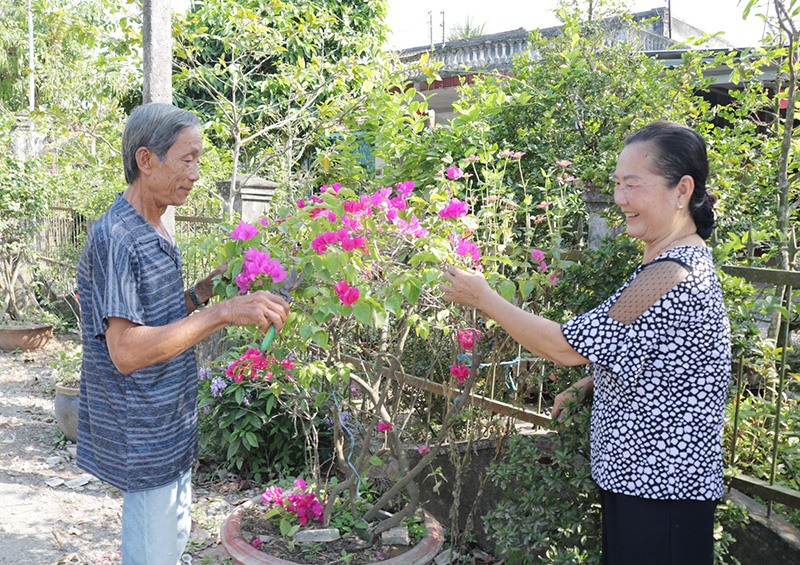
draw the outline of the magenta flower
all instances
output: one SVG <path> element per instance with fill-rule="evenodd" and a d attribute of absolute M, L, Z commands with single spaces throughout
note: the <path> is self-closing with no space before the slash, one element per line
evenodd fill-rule
<path fill-rule="evenodd" d="M 480 333 L 474 330 L 469 329 L 469 330 L 458 331 L 458 337 L 461 347 L 467 350 L 473 349 L 475 340 L 480 338 Z"/>
<path fill-rule="evenodd" d="M 334 289 L 342 303 L 347 306 L 354 304 L 359 298 L 359 292 L 358 288 L 350 287 L 346 281 L 340 281 L 334 285 Z"/>
<path fill-rule="evenodd" d="M 390 199 L 389 200 L 390 205 L 396 210 L 406 210 L 407 204 L 405 198 L 402 194 L 398 196 Z"/>
<path fill-rule="evenodd" d="M 466 162 L 470 162 L 479 161 L 480 159 L 481 158 L 477 155 L 470 155 L 463 160 Z"/>
<path fill-rule="evenodd" d="M 260 538 L 260 537 L 253 539 L 251 543 L 253 547 L 257 547 L 261 545 L 263 543 Z"/>
<path fill-rule="evenodd" d="M 455 252 L 462 256 L 470 255 L 473 261 L 476 262 L 480 261 L 481 255 L 479 250 L 477 244 L 466 239 L 462 238 L 459 242 L 456 248 Z"/>
<path fill-rule="evenodd" d="M 409 196 L 414 189 L 415 185 L 413 181 L 407 181 L 396 184 L 396 186 L 398 193 L 405 197 Z"/>
<path fill-rule="evenodd" d="M 538 268 L 542 271 L 546 271 L 548 268 L 548 264 L 547 266 L 546 262 L 542 261 L 539 266 Z"/>
<path fill-rule="evenodd" d="M 457 167 L 451 167 L 447 169 L 446 168 L 445 172 L 447 176 L 450 180 L 456 180 L 462 178 L 464 175 L 463 171 Z"/>
<path fill-rule="evenodd" d="M 425 445 L 420 445 L 418 448 L 418 453 L 422 454 L 430 452 L 430 450 L 429 446 Z"/>
<path fill-rule="evenodd" d="M 466 380 L 470 373 L 470 369 L 465 365 L 462 364 L 458 365 L 455 364 L 450 367 L 450 373 L 456 378 L 459 383 L 462 383 Z"/>
<path fill-rule="evenodd" d="M 305 200 L 303 199 L 301 199 L 297 201 L 297 207 L 302 209 L 303 208 L 306 206 Z"/>
<path fill-rule="evenodd" d="M 314 249 L 320 255 L 324 254 L 327 250 L 327 245 L 325 242 L 322 233 L 312 240 L 311 245 L 312 249 Z"/>
<path fill-rule="evenodd" d="M 424 237 L 428 235 L 429 231 L 421 227 L 419 220 L 413 213 L 410 221 L 406 221 L 400 218 L 395 221 L 395 224 L 400 228 L 399 230 L 401 234 L 411 235 L 415 237 Z"/>
<path fill-rule="evenodd" d="M 280 364 L 283 368 L 288 370 L 294 368 L 295 364 L 293 360 L 287 357 L 282 360 Z"/>
<path fill-rule="evenodd" d="M 341 188 L 341 183 L 335 183 L 329 186 L 323 185 L 320 188 L 320 192 L 324 193 L 328 190 L 329 190 L 335 194 L 339 194 L 338 193 Z"/>
<path fill-rule="evenodd" d="M 355 202 L 349 201 L 344 203 L 344 208 L 346 213 L 358 216 L 366 216 L 372 214 L 372 206 L 368 199 L 365 201 Z"/>
<path fill-rule="evenodd" d="M 385 422 L 380 422 L 378 425 L 378 430 L 379 432 L 383 432 L 388 431 L 392 429 L 392 424 L 389 422 L 383 423 Z"/>
<path fill-rule="evenodd" d="M 263 226 L 267 227 L 270 223 L 270 222 L 267 218 L 263 218 L 263 217 L 259 219 L 259 223 Z"/>
<path fill-rule="evenodd" d="M 531 253 L 532 259 L 535 261 L 540 262 L 544 259 L 545 255 L 542 251 L 538 249 L 534 249 Z"/>
<path fill-rule="evenodd" d="M 299 478 L 294 481 L 294 486 L 295 486 L 301 489 L 305 489 L 307 488 L 307 484 L 304 479 L 300 478 Z"/>
<path fill-rule="evenodd" d="M 572 163 L 571 161 L 565 160 L 559 160 L 555 162 L 557 166 L 566 167 L 570 166 Z"/>
<path fill-rule="evenodd" d="M 257 227 L 246 222 L 240 221 L 237 227 L 230 233 L 230 237 L 235 240 L 246 241 L 255 237 L 258 233 Z"/>
<path fill-rule="evenodd" d="M 553 203 L 553 201 L 546 201 L 541 203 L 536 206 L 539 209 L 546 209 L 552 205 Z"/>
<path fill-rule="evenodd" d="M 283 492 L 281 488 L 276 486 L 271 486 L 273 487 L 268 487 L 262 495 L 262 501 L 266 504 L 282 504 L 283 500 Z"/>
<path fill-rule="evenodd" d="M 348 229 L 354 231 L 363 230 L 363 224 L 359 218 L 353 218 L 349 216 L 345 215 L 341 218 L 341 222 L 343 226 Z"/>
<path fill-rule="evenodd" d="M 554 271 L 552 272 L 551 273 L 549 279 L 552 285 L 556 285 L 559 281 L 560 279 L 556 276 L 556 272 Z"/>
<path fill-rule="evenodd" d="M 519 159 L 527 153 L 523 152 L 514 152 L 509 150 L 505 150 L 501 152 L 500 151 L 499 155 L 505 157 L 511 157 L 517 159 Z"/>
<path fill-rule="evenodd" d="M 440 217 L 445 218 L 452 218 L 457 219 L 467 214 L 469 210 L 469 205 L 465 202 L 460 201 L 456 198 L 452 198 L 446 207 L 439 212 Z"/>

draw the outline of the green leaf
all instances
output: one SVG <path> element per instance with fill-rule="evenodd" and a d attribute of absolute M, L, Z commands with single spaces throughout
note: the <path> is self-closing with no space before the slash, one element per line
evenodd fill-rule
<path fill-rule="evenodd" d="M 370 305 L 365 301 L 360 301 L 353 306 L 353 312 L 357 321 L 364 325 L 370 325 L 372 318 L 372 309 Z"/>
<path fill-rule="evenodd" d="M 516 287 L 512 281 L 505 280 L 500 283 L 499 288 L 499 293 L 505 300 L 510 301 L 513 299 L 516 292 Z"/>
<path fill-rule="evenodd" d="M 260 447 L 259 446 L 259 444 L 257 436 L 252 432 L 248 430 L 245 434 L 245 438 L 247 442 L 248 443 L 254 448 Z"/>
<path fill-rule="evenodd" d="M 421 288 L 418 281 L 412 279 L 405 282 L 402 286 L 402 293 L 411 305 L 415 305 L 419 298 L 421 292 Z"/>
<path fill-rule="evenodd" d="M 384 464 L 382 460 L 376 455 L 374 455 L 369 459 L 369 463 L 374 466 L 381 466 Z"/>

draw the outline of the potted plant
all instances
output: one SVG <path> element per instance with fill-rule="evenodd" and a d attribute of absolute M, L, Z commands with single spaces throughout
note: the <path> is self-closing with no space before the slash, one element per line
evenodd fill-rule
<path fill-rule="evenodd" d="M 80 373 L 81 359 L 79 353 L 61 351 L 57 359 L 53 360 L 50 364 L 56 371 L 54 408 L 57 425 L 66 439 L 76 443 L 77 439 L 78 415 L 78 407 L 80 388 Z"/>
<path fill-rule="evenodd" d="M 289 275 L 297 271 L 302 281 L 292 295 L 294 302 L 289 319 L 273 346 L 263 350 L 260 336 L 251 335 L 251 343 L 238 346 L 237 354 L 211 369 L 205 383 L 218 392 L 229 385 L 238 387 L 239 402 L 246 403 L 265 389 L 292 409 L 304 427 L 322 414 L 330 424 L 330 460 L 321 453 L 319 429 L 304 428 L 303 437 L 310 438 L 309 481 L 321 506 L 320 525 L 329 526 L 338 497 L 345 497 L 354 516 L 364 525 L 359 534 L 369 542 L 414 514 L 420 502 L 414 479 L 426 469 L 454 426 L 462 421 L 467 400 L 478 373 L 470 368 L 481 366 L 478 322 L 442 300 L 437 289 L 444 264 L 483 269 L 490 282 L 508 297 L 550 287 L 558 281 L 543 252 L 511 244 L 507 226 L 521 207 L 505 205 L 503 192 L 495 185 L 468 182 L 469 175 L 456 165 L 443 169 L 436 184 L 418 191 L 412 181 L 361 193 L 334 183 L 283 211 L 278 220 L 238 224 L 218 247 L 229 264 L 228 274 L 217 283 L 216 292 L 224 298 L 259 289 L 279 290 Z M 408 417 L 399 409 L 401 391 L 397 380 L 410 360 L 405 346 L 412 341 L 423 343 L 432 330 L 451 336 L 448 349 L 428 352 L 433 356 L 424 362 L 427 378 L 446 382 L 452 393 L 446 404 L 439 429 L 424 436 L 409 434 Z M 205 417 L 224 425 L 245 421 L 218 410 L 214 390 L 199 402 Z M 228 447 L 235 452 L 242 444 L 259 450 L 259 436 L 231 430 Z M 364 484 L 378 478 L 386 487 L 366 505 L 357 505 Z M 405 454 L 410 447 L 423 455 L 412 467 Z M 383 512 L 399 496 L 402 502 L 393 514 Z M 501 273 L 505 270 L 521 273 L 514 283 Z M 519 153 L 501 152 L 499 160 L 518 159 Z M 492 256 L 481 256 L 481 249 L 492 251 Z"/>
<path fill-rule="evenodd" d="M 0 208 L 4 209 L 0 221 L 0 348 L 7 350 L 28 350 L 42 347 L 52 335 L 53 327 L 51 317 L 40 306 L 33 291 L 35 287 L 29 271 L 34 263 L 34 238 L 37 228 L 36 220 L 47 208 L 51 199 L 51 182 L 43 166 L 34 158 L 22 160 L 9 151 L 0 156 Z"/>

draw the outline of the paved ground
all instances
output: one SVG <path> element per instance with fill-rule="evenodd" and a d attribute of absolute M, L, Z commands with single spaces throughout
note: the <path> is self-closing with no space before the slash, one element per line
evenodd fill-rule
<path fill-rule="evenodd" d="M 61 443 L 53 411 L 55 371 L 48 364 L 58 353 L 75 347 L 73 340 L 63 336 L 54 340 L 42 351 L 27 353 L 0 353 L 0 564 L 43 565 L 74 563 L 98 564 L 120 562 L 120 521 L 122 497 L 119 491 L 83 473 L 74 463 L 74 445 Z M 226 563 L 225 554 L 218 542 L 219 526 L 235 504 L 251 498 L 256 492 L 240 491 L 234 482 L 195 487 L 193 539 L 183 560 L 187 563 L 204 564 Z"/>

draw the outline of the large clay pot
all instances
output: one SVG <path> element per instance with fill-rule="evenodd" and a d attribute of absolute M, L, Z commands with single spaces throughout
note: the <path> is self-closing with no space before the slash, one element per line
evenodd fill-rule
<path fill-rule="evenodd" d="M 245 541 L 240 532 L 240 520 L 245 507 L 260 503 L 261 497 L 255 497 L 235 510 L 225 521 L 221 527 L 220 536 L 223 547 L 237 565 L 298 565 L 294 563 L 267 554 L 256 549 Z M 444 536 L 443 529 L 440 523 L 428 513 L 424 512 L 426 528 L 428 535 L 422 539 L 410 550 L 396 557 L 368 565 L 425 565 L 431 562 L 439 552 L 444 542 Z"/>
<path fill-rule="evenodd" d="M 60 430 L 64 434 L 65 438 L 73 442 L 77 442 L 78 412 L 79 388 L 68 387 L 61 384 L 56 384 L 55 389 L 55 399 L 54 404 L 56 421 Z"/>
<path fill-rule="evenodd" d="M 52 337 L 54 325 L 47 323 L 40 324 L 10 325 L 0 325 L 0 349 L 7 351 L 28 351 L 43 348 Z"/>

